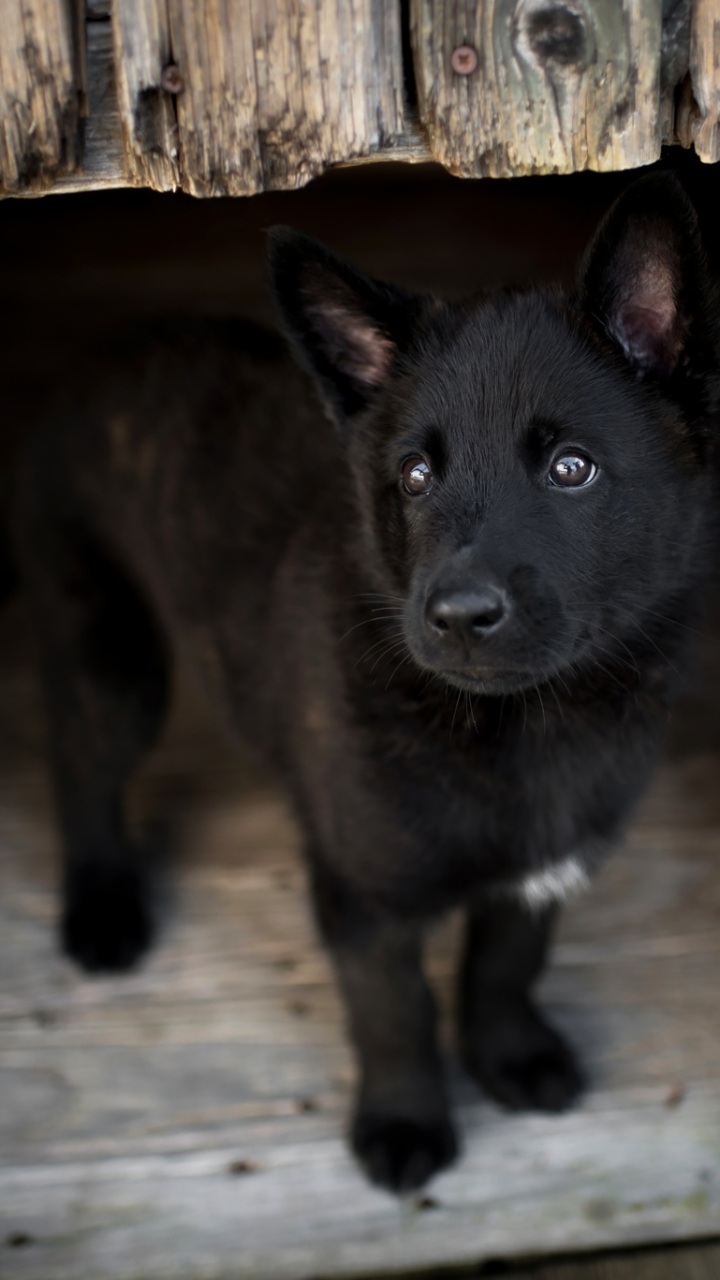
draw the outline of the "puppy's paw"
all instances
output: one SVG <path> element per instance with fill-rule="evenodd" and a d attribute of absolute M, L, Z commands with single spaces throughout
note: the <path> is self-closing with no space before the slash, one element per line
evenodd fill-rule
<path fill-rule="evenodd" d="M 148 948 L 152 938 L 152 921 L 145 882 L 140 874 L 133 867 L 101 864 L 87 864 L 74 870 L 69 877 L 61 926 L 62 945 L 66 953 L 88 972 L 120 971 L 130 969 Z"/>
<path fill-rule="evenodd" d="M 420 1188 L 433 1176 L 453 1161 L 457 1154 L 457 1143 L 451 1123 L 446 1119 L 424 1124 L 403 1118 L 381 1117 L 360 1112 L 355 1121 L 352 1133 L 352 1148 L 372 1181 L 398 1194 L 407 1194 Z"/>
<path fill-rule="evenodd" d="M 491 1097 L 511 1110 L 534 1110 L 555 1113 L 563 1112 L 576 1101 L 584 1086 L 584 1080 L 573 1053 L 556 1031 L 543 1020 L 528 1001 L 519 1001 L 486 1014 L 465 1036 L 465 1058 L 468 1068 Z"/>

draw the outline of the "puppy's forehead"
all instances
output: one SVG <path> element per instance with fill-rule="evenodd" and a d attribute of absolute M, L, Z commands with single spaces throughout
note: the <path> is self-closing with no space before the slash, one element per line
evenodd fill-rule
<path fill-rule="evenodd" d="M 542 295 L 519 295 L 481 303 L 454 317 L 455 324 L 444 329 L 440 323 L 429 336 L 421 359 L 422 371 L 415 408 L 450 430 L 479 419 L 501 423 L 505 429 L 523 429 L 535 414 L 595 412 L 602 370 L 570 324 L 557 301 Z"/>

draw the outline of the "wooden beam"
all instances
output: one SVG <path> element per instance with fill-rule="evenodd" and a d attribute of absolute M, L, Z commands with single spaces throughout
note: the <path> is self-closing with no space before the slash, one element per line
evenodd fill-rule
<path fill-rule="evenodd" d="M 81 168 L 57 178 L 47 189 L 50 193 L 66 193 L 101 190 L 145 184 L 136 164 L 127 165 L 115 71 L 115 52 L 108 0 L 93 0 L 88 19 L 85 38 L 87 77 L 87 117 L 84 123 L 84 144 Z M 388 138 L 381 149 L 368 155 L 348 159 L 342 163 L 349 165 L 377 161 L 392 160 L 413 163 L 429 162 L 432 158 L 425 140 L 407 116 L 404 131 Z M 18 190 L 17 195 L 37 195 L 37 190 Z"/>
<path fill-rule="evenodd" d="M 661 0 L 490 0 L 472 0 L 460 6 L 453 0 L 411 0 L 412 33 L 421 122 L 426 126 L 433 155 L 454 174 L 473 177 L 627 169 L 657 160 L 661 145 L 659 106 L 660 90 Z"/>
<path fill-rule="evenodd" d="M 692 0 L 663 0 L 662 12 L 663 16 L 660 71 L 660 124 L 663 145 L 677 143 L 687 148 L 693 144 L 685 126 L 685 120 L 689 82 L 690 37 Z"/>
<path fill-rule="evenodd" d="M 463 176 L 625 169 L 657 159 L 662 141 L 693 145 L 704 162 L 720 159 L 720 17 L 713 16 L 718 0 L 661 0 L 651 0 L 436 0 L 411 0 L 415 74 L 418 82 L 419 116 L 404 103 L 399 3 L 380 0 L 226 0 L 123 0 L 111 21 L 109 0 L 87 0 L 85 30 L 74 32 L 70 0 L 0 0 L 3 40 L 0 49 L 0 194 L 25 195 L 135 185 L 167 190 L 179 187 L 198 196 L 296 188 L 329 166 L 378 160 L 437 161 Z M 453 70 L 453 53 L 464 46 L 464 66 Z"/>
<path fill-rule="evenodd" d="M 125 150 L 125 166 L 129 182 L 162 190 L 173 189 L 180 185 L 176 120 L 172 97 L 161 89 L 162 69 L 172 61 L 166 6 L 161 0 L 123 0 L 113 6 L 113 25 L 117 87 Z"/>
<path fill-rule="evenodd" d="M 80 159 L 80 118 L 83 108 L 81 28 L 75 21 L 71 0 L 0 0 L 0 194 L 15 194 L 26 188 L 36 192 L 46 189 L 60 174 L 73 171 Z"/>
<path fill-rule="evenodd" d="M 120 107 L 130 179 L 163 190 L 179 186 L 195 195 L 248 195 L 264 190 L 297 188 L 331 164 L 366 157 L 396 143 L 404 131 L 403 86 L 399 6 L 379 0 L 308 0 L 291 5 L 279 0 L 250 4 L 245 0 L 208 0 L 203 6 L 186 0 L 128 0 L 113 7 Z"/>
<path fill-rule="evenodd" d="M 692 137 L 697 154 L 705 163 L 714 163 L 720 160 L 720 7 L 717 0 L 693 0 L 690 52 L 690 69 L 693 93 L 697 107 L 692 126 Z"/>

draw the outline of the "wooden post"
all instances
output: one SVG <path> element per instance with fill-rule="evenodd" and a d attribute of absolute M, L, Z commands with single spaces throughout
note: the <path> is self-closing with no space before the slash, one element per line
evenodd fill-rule
<path fill-rule="evenodd" d="M 412 30 L 420 114 L 435 158 L 457 175 L 475 177 L 568 172 L 585 169 L 616 170 L 650 163 L 659 156 L 661 143 L 659 108 L 660 86 L 661 0 L 472 0 L 462 5 L 453 0 L 411 0 Z"/>
<path fill-rule="evenodd" d="M 717 0 L 693 0 L 690 52 L 690 69 L 693 92 L 697 107 L 697 113 L 692 125 L 692 137 L 696 151 L 701 160 L 711 164 L 720 160 L 720 5 Z"/>
<path fill-rule="evenodd" d="M 172 97 L 163 91 L 161 81 L 163 68 L 172 61 L 166 6 L 155 0 L 117 0 L 112 9 L 118 101 L 122 123 L 127 177 L 133 183 L 161 190 L 176 188 L 180 182 L 176 121 Z"/>
<path fill-rule="evenodd" d="M 0 193 L 15 194 L 25 189 L 42 191 L 61 175 L 73 171 L 80 159 L 79 122 L 83 104 L 81 32 L 74 20 L 71 0 L 0 0 Z"/>
<path fill-rule="evenodd" d="M 381 0 L 304 0 L 291 4 L 278 0 L 249 5 L 248 0 L 206 0 L 202 5 L 189 0 L 124 0 L 113 7 L 120 104 L 128 167 L 134 180 L 163 190 L 177 186 L 197 195 L 248 195 L 262 190 L 296 188 L 330 164 L 373 154 L 400 137 L 404 126 L 399 5 Z"/>

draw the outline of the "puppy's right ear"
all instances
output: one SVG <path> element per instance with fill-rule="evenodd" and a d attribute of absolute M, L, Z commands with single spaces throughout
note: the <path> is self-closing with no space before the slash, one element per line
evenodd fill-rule
<path fill-rule="evenodd" d="M 421 297 L 371 279 L 315 240 L 289 228 L 279 227 L 270 230 L 268 255 L 271 283 L 283 325 L 300 361 L 314 377 L 340 424 L 366 409 L 389 380 L 400 356 L 408 350 L 427 300 Z"/>

